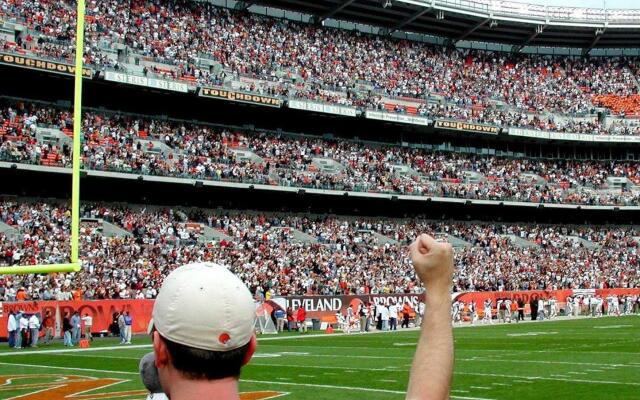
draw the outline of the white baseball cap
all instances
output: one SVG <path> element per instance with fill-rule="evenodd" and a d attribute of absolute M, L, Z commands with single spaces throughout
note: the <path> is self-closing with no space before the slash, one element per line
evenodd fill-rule
<path fill-rule="evenodd" d="M 194 263 L 179 267 L 166 277 L 155 302 L 149 327 L 149 333 L 154 327 L 165 339 L 190 347 L 213 351 L 228 351 L 244 346 L 250 341 L 254 331 L 255 314 L 256 307 L 251 294 L 245 284 L 225 267 L 212 263 Z"/>

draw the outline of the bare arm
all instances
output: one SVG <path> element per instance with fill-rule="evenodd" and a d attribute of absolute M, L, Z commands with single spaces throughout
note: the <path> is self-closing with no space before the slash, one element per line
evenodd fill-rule
<path fill-rule="evenodd" d="M 448 400 L 452 376 L 454 355 L 453 336 L 450 317 L 451 303 L 451 290 L 453 270 L 453 253 L 450 244 L 436 242 L 431 236 L 422 234 L 410 247 L 411 257 L 417 274 L 425 285 L 426 291 L 425 314 L 419 339 L 411 371 L 407 396 L 407 400 Z"/>

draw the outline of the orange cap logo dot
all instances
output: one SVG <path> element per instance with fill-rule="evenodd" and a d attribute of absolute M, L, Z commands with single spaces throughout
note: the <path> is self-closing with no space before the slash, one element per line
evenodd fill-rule
<path fill-rule="evenodd" d="M 229 342 L 230 338 L 231 339 L 229 334 L 227 333 L 222 333 L 218 338 L 221 343 L 225 345 Z"/>

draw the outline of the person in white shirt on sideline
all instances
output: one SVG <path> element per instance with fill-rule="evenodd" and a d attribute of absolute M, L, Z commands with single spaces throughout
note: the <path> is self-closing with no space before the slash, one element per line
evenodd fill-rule
<path fill-rule="evenodd" d="M 381 312 L 382 330 L 384 331 L 388 331 L 389 329 L 389 310 L 386 305 L 382 304 L 381 305 Z"/>
<path fill-rule="evenodd" d="M 557 301 L 555 297 L 551 297 L 549 301 L 549 319 L 552 319 L 556 317 L 557 315 Z"/>
<path fill-rule="evenodd" d="M 389 313 L 389 330 L 397 330 L 397 324 L 398 308 L 396 304 L 390 304 L 388 309 Z"/>
<path fill-rule="evenodd" d="M 81 320 L 84 326 L 84 335 L 85 339 L 87 339 L 91 341 L 93 341 L 92 334 L 92 318 L 88 313 L 84 313 L 86 314 L 81 318 Z"/>
<path fill-rule="evenodd" d="M 31 340 L 31 347 L 37 347 L 39 335 L 40 322 L 36 314 L 33 314 L 29 319 L 28 324 L 28 328 L 30 332 Z"/>
<path fill-rule="evenodd" d="M 541 297 L 538 301 L 538 320 L 540 320 L 541 321 L 545 319 L 545 308 L 544 310 L 545 303 L 543 299 Z"/>
<path fill-rule="evenodd" d="M 470 301 L 469 304 L 470 321 L 471 325 L 475 325 L 475 324 L 478 320 L 478 314 L 476 306 L 476 304 L 474 301 Z"/>
<path fill-rule="evenodd" d="M 492 303 L 490 299 L 486 299 L 484 302 L 484 312 L 483 323 L 487 323 L 492 324 Z"/>
<path fill-rule="evenodd" d="M 11 311 L 8 318 L 7 328 L 8 334 L 8 344 L 10 348 L 12 348 L 16 346 L 16 333 L 18 328 L 17 323 L 14 312 L 12 311 Z"/>
<path fill-rule="evenodd" d="M 419 328 L 422 324 L 423 317 L 425 309 L 425 303 L 421 300 L 418 305 L 418 307 L 416 311 L 415 322 L 415 326 Z"/>
<path fill-rule="evenodd" d="M 21 345 L 16 347 L 17 348 L 22 348 L 28 346 L 27 339 L 29 321 L 26 317 L 24 313 L 21 313 L 21 314 L 20 318 L 18 322 L 19 326 L 19 330 L 20 340 Z"/>
<path fill-rule="evenodd" d="M 511 307 L 512 301 L 510 298 L 506 298 L 504 301 L 505 307 L 505 315 L 506 313 L 505 320 L 506 322 L 511 323 L 512 321 Z"/>

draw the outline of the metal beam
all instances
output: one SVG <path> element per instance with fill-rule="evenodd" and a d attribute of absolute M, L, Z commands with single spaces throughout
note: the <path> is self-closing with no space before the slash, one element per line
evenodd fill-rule
<path fill-rule="evenodd" d="M 241 1 L 237 2 L 234 8 L 239 11 L 245 11 L 250 7 L 259 1 L 257 0 L 243 0 L 245 1 Z"/>
<path fill-rule="evenodd" d="M 356 1 L 357 0 L 344 0 L 342 3 L 336 6 L 329 11 L 322 15 L 321 15 L 314 19 L 314 22 L 319 23 L 320 23 L 326 19 L 329 18 L 338 13 Z"/>
<path fill-rule="evenodd" d="M 455 43 L 464 39 L 481 27 L 485 24 L 491 20 L 491 18 L 487 18 L 466 31 L 452 41 Z"/>
<path fill-rule="evenodd" d="M 606 29 L 600 29 L 600 28 L 595 31 L 595 36 L 590 45 L 582 50 L 582 55 L 585 56 L 589 54 L 590 52 L 600 40 L 604 34 L 604 33 Z"/>
<path fill-rule="evenodd" d="M 514 47 L 514 52 L 519 52 L 532 41 L 539 36 L 543 32 L 546 27 L 546 25 L 538 25 L 533 33 L 522 42 Z"/>
<path fill-rule="evenodd" d="M 391 34 L 401 29 L 409 24 L 413 22 L 427 13 L 432 10 L 431 6 L 424 8 L 417 11 L 400 22 L 394 27 L 390 29 L 389 34 Z"/>

